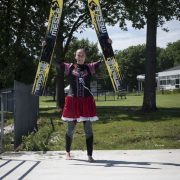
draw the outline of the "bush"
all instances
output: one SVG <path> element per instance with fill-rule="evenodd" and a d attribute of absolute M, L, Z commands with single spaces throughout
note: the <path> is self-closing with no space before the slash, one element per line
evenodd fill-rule
<path fill-rule="evenodd" d="M 48 145 L 49 140 L 53 131 L 50 127 L 46 126 L 45 127 L 40 129 L 40 130 L 35 133 L 34 132 L 32 133 L 28 136 L 23 136 L 22 141 L 21 148 L 19 149 L 26 151 L 47 151 L 49 150 Z"/>

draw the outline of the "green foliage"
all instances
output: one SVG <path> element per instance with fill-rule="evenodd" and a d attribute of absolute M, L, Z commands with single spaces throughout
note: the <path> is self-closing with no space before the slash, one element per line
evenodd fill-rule
<path fill-rule="evenodd" d="M 180 63 L 180 40 L 177 41 L 173 43 L 169 43 L 166 49 L 167 53 L 169 58 L 173 59 L 174 65 L 179 65 Z"/>
<path fill-rule="evenodd" d="M 122 51 L 119 51 L 116 56 L 120 66 L 120 70 L 122 73 L 124 77 L 126 85 L 128 86 L 130 91 L 133 89 L 137 89 L 137 81 L 136 77 L 141 74 L 145 74 L 145 65 L 146 49 L 145 45 L 138 45 L 136 46 L 132 46 Z M 174 66 L 178 65 L 180 57 L 180 41 L 177 41 L 173 43 L 168 45 L 168 47 L 164 49 L 162 48 L 157 47 L 156 51 L 157 61 L 156 73 L 162 71 L 166 70 Z"/>
<path fill-rule="evenodd" d="M 27 151 L 47 151 L 49 150 L 48 146 L 48 142 L 51 135 L 52 131 L 51 127 L 49 127 L 46 125 L 44 125 L 44 127 L 40 129 L 40 130 L 35 133 L 32 133 L 28 136 L 24 136 L 22 139 L 22 145 L 21 149 L 22 148 Z"/>
<path fill-rule="evenodd" d="M 117 58 L 120 64 L 120 70 L 122 73 L 124 77 L 125 82 L 131 92 L 133 89 L 137 89 L 137 78 L 136 80 L 137 75 L 141 74 L 145 74 L 145 45 L 139 45 L 137 46 L 132 46 L 122 51 L 119 51 L 117 55 Z"/>
<path fill-rule="evenodd" d="M 86 58 L 86 62 L 90 62 L 99 60 L 100 57 L 98 51 L 97 43 L 95 44 L 92 42 L 91 42 L 87 39 L 78 40 L 77 38 L 74 38 L 70 44 L 68 49 L 68 53 L 67 51 L 66 56 L 67 62 L 75 63 L 74 61 L 75 53 L 77 49 L 84 48 L 86 51 L 87 56 Z"/>
<path fill-rule="evenodd" d="M 180 64 L 180 40 L 177 41 L 173 43 L 169 43 L 167 47 L 168 48 L 162 49 L 160 50 L 158 54 L 157 61 L 157 72 L 162 71 L 168 69 L 172 67 Z"/>
<path fill-rule="evenodd" d="M 50 0 L 45 2 L 41 0 L 39 1 L 31 0 L 33 1 L 21 0 L 5 0 L 1 2 L 0 20 L 1 22 L 1 26 L 0 35 L 1 33 L 0 42 L 1 46 L 0 47 L 0 57 L 1 61 L 0 66 L 0 80 L 2 83 L 3 87 L 8 87 L 12 85 L 14 79 L 21 81 L 25 83 L 32 83 L 35 75 L 35 63 L 34 61 L 39 55 L 41 47 L 40 46 L 40 42 L 42 38 L 45 34 L 46 27 L 45 26 L 45 22 L 47 22 L 49 11 L 49 4 Z"/>
<path fill-rule="evenodd" d="M 147 23 L 147 19 L 150 14 L 151 17 L 157 15 L 158 17 L 157 24 L 158 22 L 157 26 L 163 26 L 164 23 L 173 19 L 180 19 L 179 10 L 180 10 L 178 1 L 170 0 L 157 0 L 159 1 L 153 0 L 133 0 L 135 1 L 127 0 L 114 0 L 108 1 L 110 0 L 105 0 L 106 6 L 109 5 L 108 12 L 105 10 L 103 11 L 106 11 L 105 15 L 108 13 L 112 14 L 111 15 L 111 24 L 117 23 L 118 22 L 120 27 L 125 30 L 127 30 L 127 27 L 126 20 L 130 20 L 132 22 L 132 26 L 135 28 L 139 29 L 144 28 L 144 27 Z M 152 4 L 156 4 L 154 9 L 151 8 Z M 166 29 L 164 28 L 164 30 L 168 30 Z M 105 4 L 105 3 L 101 3 L 104 4 Z"/>
<path fill-rule="evenodd" d="M 58 61 L 63 61 L 66 54 L 69 48 L 69 45 L 74 38 L 74 32 L 82 32 L 86 27 L 90 26 L 90 19 L 89 12 L 86 0 L 74 0 L 72 1 L 64 1 L 64 4 L 62 18 L 60 25 L 59 34 L 58 32 L 57 42 L 55 50 L 55 57 L 60 60 Z"/>
<path fill-rule="evenodd" d="M 159 55 L 159 57 L 157 57 L 157 71 L 159 72 L 170 68 L 174 66 L 174 60 L 172 56 L 168 53 L 167 49 L 162 49 Z"/>

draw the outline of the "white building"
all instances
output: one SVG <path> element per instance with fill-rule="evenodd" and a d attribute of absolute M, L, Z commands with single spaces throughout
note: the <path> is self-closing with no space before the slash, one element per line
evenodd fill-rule
<path fill-rule="evenodd" d="M 164 71 L 160 72 L 159 71 L 156 75 L 157 86 L 157 89 L 160 90 L 164 89 L 165 90 L 169 90 L 180 89 L 180 65 L 175 67 L 174 67 Z M 143 82 L 145 78 L 145 75 L 139 75 L 137 76 L 138 84 L 138 90 L 141 91 L 143 90 Z"/>

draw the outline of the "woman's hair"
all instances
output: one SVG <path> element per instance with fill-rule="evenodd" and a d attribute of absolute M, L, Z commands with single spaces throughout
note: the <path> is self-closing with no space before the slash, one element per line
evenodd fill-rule
<path fill-rule="evenodd" d="M 84 52 L 85 53 L 86 53 L 86 49 L 82 48 L 78 48 L 80 49 L 77 49 L 77 52 L 79 50 Z"/>
<path fill-rule="evenodd" d="M 79 48 L 79 50 L 78 48 L 74 54 L 75 56 L 76 54 L 77 51 L 82 51 L 86 54 L 84 55 L 87 55 L 87 50 L 84 48 Z"/>
<path fill-rule="evenodd" d="M 75 54 L 75 56 L 77 51 L 81 51 L 85 53 L 86 55 L 86 50 L 84 48 L 80 48 L 76 50 Z"/>

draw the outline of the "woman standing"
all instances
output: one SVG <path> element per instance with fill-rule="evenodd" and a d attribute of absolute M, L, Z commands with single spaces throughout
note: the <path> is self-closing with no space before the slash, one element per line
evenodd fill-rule
<path fill-rule="evenodd" d="M 96 115 L 96 108 L 95 101 L 91 92 L 90 87 L 90 83 L 92 75 L 94 75 L 101 61 L 86 64 L 85 61 L 86 57 L 86 53 L 84 49 L 78 49 L 75 54 L 75 58 L 76 62 L 75 64 L 71 63 L 63 63 L 61 64 L 61 68 L 63 68 L 65 72 L 65 75 L 67 75 L 70 86 L 70 89 L 68 95 L 66 96 L 65 103 L 62 115 L 62 120 L 67 122 L 68 124 L 67 131 L 65 136 L 66 146 L 66 159 L 68 160 L 72 159 L 71 154 L 70 155 L 72 141 L 74 132 L 77 122 L 83 122 L 86 139 L 86 143 L 88 160 L 90 162 L 94 162 L 94 160 L 92 156 L 93 150 L 93 137 L 92 122 L 98 120 L 98 118 Z M 112 43 L 111 39 L 107 39 L 109 43 Z"/>
<path fill-rule="evenodd" d="M 70 89 L 68 94 L 66 97 L 65 104 L 62 115 L 62 120 L 66 121 L 68 124 L 68 126 L 65 139 L 66 141 L 66 159 L 70 160 L 71 158 L 70 151 L 74 132 L 77 122 L 83 122 L 85 134 L 86 136 L 86 143 L 87 149 L 88 161 L 92 162 L 95 160 L 92 158 L 93 146 L 93 138 L 92 121 L 95 121 L 99 119 L 96 115 L 96 108 L 95 101 L 92 94 L 90 90 L 90 81 L 93 74 L 95 74 L 97 68 L 100 63 L 100 61 L 92 63 L 86 64 L 85 65 L 86 53 L 84 49 L 78 49 L 75 54 L 76 64 L 73 64 L 63 63 L 64 67 L 65 73 L 68 77 L 68 80 L 70 84 Z"/>

